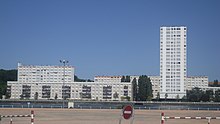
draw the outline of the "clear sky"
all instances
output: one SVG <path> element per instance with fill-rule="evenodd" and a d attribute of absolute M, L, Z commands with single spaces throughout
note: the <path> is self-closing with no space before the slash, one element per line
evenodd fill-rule
<path fill-rule="evenodd" d="M 17 68 L 17 61 L 27 65 L 60 65 L 59 60 L 64 59 L 69 60 L 71 65 L 76 68 L 76 75 L 82 78 L 88 78 L 93 79 L 94 76 L 101 75 L 159 75 L 159 30 L 160 26 L 165 26 L 182 25 L 187 26 L 188 30 L 187 44 L 188 76 L 203 75 L 208 75 L 211 82 L 215 79 L 220 79 L 220 0 L 126 0 L 39 0 L 35 1 L 31 0 L 16 0 L 12 1 L 6 0 L 0 0 L 0 68 L 5 69 L 13 69 Z"/>

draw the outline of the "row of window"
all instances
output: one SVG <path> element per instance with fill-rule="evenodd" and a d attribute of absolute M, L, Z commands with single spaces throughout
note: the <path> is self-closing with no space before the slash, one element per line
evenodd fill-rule
<path fill-rule="evenodd" d="M 161 26 L 160 30 L 164 30 L 162 29 L 169 30 L 181 30 L 181 28 L 179 27 L 164 27 L 166 28 L 162 27 Z M 186 30 L 186 27 L 182 27 L 182 29 Z"/>

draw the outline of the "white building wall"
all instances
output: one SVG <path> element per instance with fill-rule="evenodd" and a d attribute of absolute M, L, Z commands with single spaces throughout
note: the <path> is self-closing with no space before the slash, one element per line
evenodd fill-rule
<path fill-rule="evenodd" d="M 22 65 L 20 62 L 18 65 L 18 81 L 24 83 L 41 83 L 39 82 L 50 83 L 63 82 L 64 76 L 65 78 L 65 83 L 69 82 L 73 82 L 74 80 L 74 68 L 71 66 L 42 66 L 26 65 Z M 65 70 L 65 77 L 64 74 L 64 68 Z"/>
<path fill-rule="evenodd" d="M 182 26 L 175 26 L 165 27 L 165 26 L 160 28 L 160 79 L 161 77 L 160 82 L 161 87 L 160 92 L 160 96 L 161 98 L 165 98 L 165 94 L 167 94 L 169 99 L 170 98 L 176 98 L 178 94 L 180 98 L 184 96 L 186 93 L 184 86 L 185 86 L 186 78 L 186 50 L 186 38 L 187 32 L 186 27 Z"/>
<path fill-rule="evenodd" d="M 156 98 L 158 93 L 160 93 L 160 76 L 149 76 L 150 79 L 152 84 L 152 88 L 153 92 L 152 91 L 153 95 L 153 98 Z"/>
<path fill-rule="evenodd" d="M 20 99 L 23 90 L 22 86 L 30 86 L 30 98 L 28 99 L 34 99 L 36 91 L 38 94 L 38 99 L 55 99 L 56 93 L 57 95 L 57 99 L 63 99 L 62 96 L 62 87 L 63 85 L 68 86 L 70 86 L 70 99 L 86 99 L 88 98 L 82 98 L 83 88 L 83 86 L 91 87 L 91 92 L 88 93 L 89 94 L 91 93 L 91 98 L 88 99 L 98 100 L 121 100 L 121 97 L 125 97 L 125 92 L 127 92 L 127 96 L 130 97 L 132 96 L 131 89 L 131 82 L 121 82 L 121 76 L 97 76 L 94 78 L 95 82 L 74 82 L 74 68 L 71 66 L 65 66 L 65 83 L 63 83 L 63 75 L 64 67 L 62 66 L 24 66 L 19 63 L 18 66 L 18 81 L 8 81 L 8 86 L 11 86 L 11 95 L 10 99 Z M 105 87 L 107 86 L 111 87 L 111 92 L 109 92 L 109 98 L 111 99 L 104 99 L 103 96 L 103 87 Z M 49 92 L 50 97 L 48 98 L 43 98 L 43 86 L 47 86 L 51 88 L 47 88 L 45 89 L 50 89 Z M 118 98 L 114 98 L 114 93 L 118 93 Z M 129 87 L 127 88 L 129 89 L 124 89 L 125 86 Z"/>
<path fill-rule="evenodd" d="M 208 87 L 208 77 L 206 76 L 190 76 L 192 77 L 187 77 L 186 89 L 189 90 L 191 90 L 196 87 L 203 89 Z"/>

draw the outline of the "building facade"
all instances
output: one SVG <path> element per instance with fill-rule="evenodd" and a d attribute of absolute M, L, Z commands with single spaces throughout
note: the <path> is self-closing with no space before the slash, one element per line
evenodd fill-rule
<path fill-rule="evenodd" d="M 206 76 L 189 76 L 191 77 L 187 77 L 186 90 L 191 90 L 196 87 L 203 89 L 208 87 L 208 77 Z"/>
<path fill-rule="evenodd" d="M 160 76 L 149 76 L 150 79 L 152 84 L 152 90 L 153 98 L 156 99 L 157 97 L 161 97 L 157 95 L 160 95 Z"/>
<path fill-rule="evenodd" d="M 161 85 L 160 91 L 160 95 L 161 99 L 166 97 L 171 99 L 173 98 L 180 97 L 180 98 L 186 95 L 185 85 L 187 73 L 187 65 L 186 61 L 187 50 L 186 52 L 187 44 L 187 28 L 184 26 L 172 26 L 168 27 L 162 26 L 164 27 L 160 27 L 160 87 Z"/>
<path fill-rule="evenodd" d="M 131 82 L 121 82 L 121 76 L 97 76 L 94 78 L 94 82 L 74 82 L 74 67 L 70 66 L 33 66 L 21 65 L 19 62 L 18 67 L 18 81 L 8 81 L 8 92 L 10 96 L 10 99 L 64 99 L 62 98 L 71 99 L 79 99 L 102 100 L 120 100 L 131 99 Z"/>

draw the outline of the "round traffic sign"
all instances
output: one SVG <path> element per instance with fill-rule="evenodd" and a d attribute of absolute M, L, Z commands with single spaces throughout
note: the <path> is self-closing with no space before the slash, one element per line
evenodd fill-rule
<path fill-rule="evenodd" d="M 132 117 L 133 113 L 133 107 L 131 105 L 128 105 L 124 106 L 123 110 L 123 114 L 122 112 L 124 119 L 130 119 Z"/>

